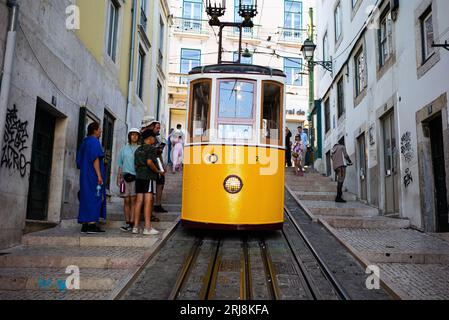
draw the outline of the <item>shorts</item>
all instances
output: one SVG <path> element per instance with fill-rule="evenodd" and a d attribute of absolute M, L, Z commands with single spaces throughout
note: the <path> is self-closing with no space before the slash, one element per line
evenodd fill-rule
<path fill-rule="evenodd" d="M 143 180 L 137 179 L 135 183 L 135 189 L 137 194 L 145 194 L 147 193 L 156 194 L 156 181 L 154 180 Z"/>
<path fill-rule="evenodd" d="M 125 191 L 124 193 L 120 193 L 120 197 L 125 198 L 129 197 L 133 197 L 136 196 L 136 192 L 135 181 L 131 182 L 126 182 L 125 180 Z"/>
<path fill-rule="evenodd" d="M 158 179 L 157 177 L 156 182 L 158 186 L 161 185 L 165 185 L 165 176 L 163 175 L 158 175 Z"/>

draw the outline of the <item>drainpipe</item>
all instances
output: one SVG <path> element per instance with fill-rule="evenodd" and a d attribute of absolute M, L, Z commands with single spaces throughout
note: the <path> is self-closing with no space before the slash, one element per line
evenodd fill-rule
<path fill-rule="evenodd" d="M 8 105 L 12 74 L 14 62 L 14 58 L 16 45 L 17 25 L 19 10 L 19 5 L 17 0 L 8 0 L 7 5 L 9 9 L 9 18 L 7 38 L 6 43 L 3 74 L 1 82 L 0 97 L 0 132 L 3 133 L 5 125 L 6 117 L 6 113 Z M 3 135 L 0 137 L 3 138 Z"/>
<path fill-rule="evenodd" d="M 133 6 L 132 10 L 133 14 L 132 19 L 132 24 L 131 31 L 132 29 L 131 38 L 130 57 L 129 70 L 129 74 L 128 93 L 126 111 L 126 132 L 128 132 L 130 127 L 129 110 L 131 106 L 132 100 L 133 91 L 134 71 L 134 62 L 135 40 L 136 33 L 137 15 L 137 11 L 138 9 L 137 4 L 137 0 L 133 0 Z"/>

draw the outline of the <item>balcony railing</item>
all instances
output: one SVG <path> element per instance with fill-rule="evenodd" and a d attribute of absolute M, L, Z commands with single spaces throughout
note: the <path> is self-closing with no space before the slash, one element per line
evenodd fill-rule
<path fill-rule="evenodd" d="M 169 78 L 169 84 L 172 85 L 187 85 L 188 83 L 188 74 L 178 73 L 170 73 Z"/>
<path fill-rule="evenodd" d="M 175 31 L 175 32 L 188 33 L 195 34 L 208 35 L 209 33 L 210 28 L 207 20 L 201 20 L 182 18 L 178 17 L 173 19 L 174 24 L 173 27 Z"/>
<path fill-rule="evenodd" d="M 298 29 L 286 28 L 280 27 L 279 29 L 280 39 L 281 41 L 297 43 L 299 44 L 302 43 L 308 38 L 307 29 Z"/>
<path fill-rule="evenodd" d="M 242 38 L 245 39 L 250 39 L 255 40 L 259 39 L 259 30 L 260 26 L 257 25 L 252 28 L 243 28 L 242 33 Z M 230 37 L 234 37 L 238 38 L 239 36 L 239 28 L 232 28 L 231 31 L 228 32 L 228 36 Z"/>

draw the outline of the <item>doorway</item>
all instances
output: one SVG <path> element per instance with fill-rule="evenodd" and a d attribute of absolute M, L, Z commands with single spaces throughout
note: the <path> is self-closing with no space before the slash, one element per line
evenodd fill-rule
<path fill-rule="evenodd" d="M 46 221 L 48 214 L 48 206 L 50 179 L 52 166 L 53 150 L 55 128 L 56 118 L 50 113 L 44 110 L 38 103 L 36 111 L 34 132 L 33 137 L 31 165 L 28 196 L 27 203 L 27 211 L 26 218 L 29 220 Z"/>
<path fill-rule="evenodd" d="M 444 152 L 442 117 L 441 113 L 430 121 L 429 120 L 428 126 L 430 135 L 431 153 L 434 180 L 435 190 L 435 214 L 436 228 L 437 232 L 449 232 L 449 225 L 448 206 L 447 195 L 446 176 Z"/>
<path fill-rule="evenodd" d="M 398 180 L 398 156 L 395 121 L 394 113 L 391 112 L 382 119 L 383 137 L 383 147 L 384 173 L 383 171 L 385 187 L 385 214 L 399 214 L 399 203 Z"/>
<path fill-rule="evenodd" d="M 332 170 L 331 157 L 331 151 L 328 151 L 325 156 L 326 158 L 326 173 L 329 178 L 332 174 Z"/>
<path fill-rule="evenodd" d="M 367 162 L 366 147 L 366 143 L 365 134 L 363 133 L 362 135 L 357 138 L 358 154 L 359 177 L 360 195 L 360 199 L 366 201 L 367 199 Z"/>

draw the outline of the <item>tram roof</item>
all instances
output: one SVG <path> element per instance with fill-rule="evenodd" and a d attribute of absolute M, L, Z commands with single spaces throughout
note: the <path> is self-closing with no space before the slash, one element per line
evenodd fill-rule
<path fill-rule="evenodd" d="M 192 69 L 189 73 L 191 75 L 207 73 L 215 74 L 216 73 L 243 74 L 262 75 L 286 77 L 285 73 L 281 70 L 262 66 L 246 64 L 215 64 L 217 65 L 212 65 L 196 67 Z"/>

